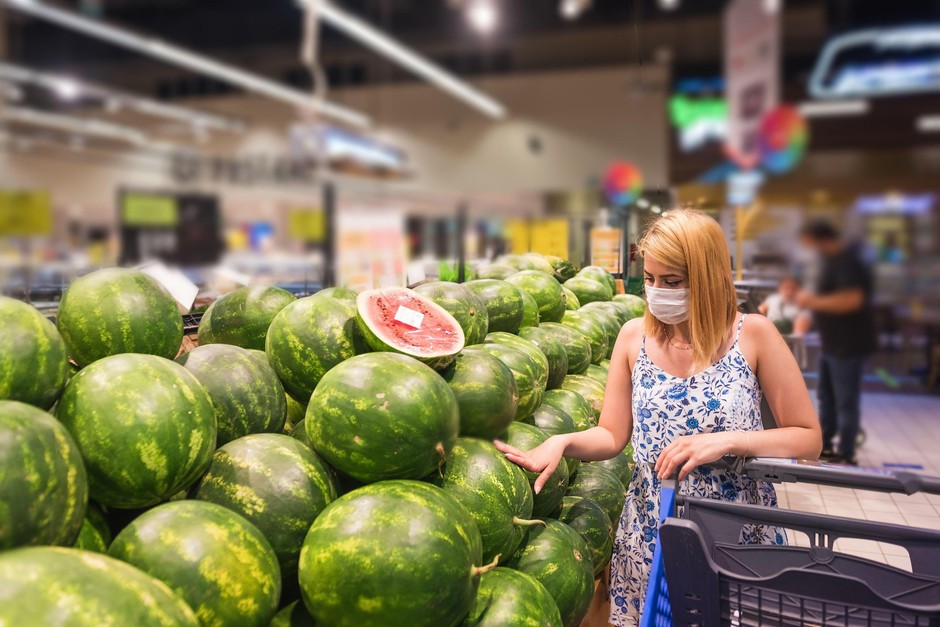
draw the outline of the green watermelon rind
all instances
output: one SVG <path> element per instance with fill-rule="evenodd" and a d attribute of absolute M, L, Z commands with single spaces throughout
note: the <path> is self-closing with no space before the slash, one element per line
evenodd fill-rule
<path fill-rule="evenodd" d="M 19 401 L 48 411 L 60 395 L 69 377 L 69 365 L 66 346 L 55 326 L 37 310 L 29 304 L 0 295 L 0 399 Z"/>
<path fill-rule="evenodd" d="M 460 627 L 560 627 L 563 622 L 556 603 L 546 588 L 534 578 L 523 572 L 503 567 L 498 567 L 481 575 L 478 593 L 468 614 L 460 624 Z"/>
<path fill-rule="evenodd" d="M 543 323 L 539 328 L 548 332 L 564 346 L 568 360 L 567 374 L 583 374 L 592 361 L 592 357 L 590 340 L 581 332 L 560 323 Z"/>
<path fill-rule="evenodd" d="M 515 286 L 522 292 L 529 294 L 537 302 L 540 321 L 559 322 L 565 311 L 565 305 L 561 286 L 552 275 L 534 270 L 522 271 L 507 278 L 507 282 Z"/>
<path fill-rule="evenodd" d="M 578 496 L 592 500 L 602 508 L 611 520 L 612 524 L 617 525 L 621 518 L 626 498 L 626 488 L 615 473 L 606 467 L 595 465 L 589 462 L 584 462 L 574 480 L 569 486 L 566 496 Z"/>
<path fill-rule="evenodd" d="M 536 518 L 549 517 L 560 505 L 568 486 L 569 473 L 566 461 L 562 459 L 557 467 L 543 487 L 539 494 L 533 494 L 533 506 L 531 516 Z M 542 429 L 525 423 L 515 422 L 509 428 L 505 439 L 506 443 L 522 451 L 530 451 L 548 440 L 549 436 Z M 541 473 L 523 471 L 531 488 Z"/>
<path fill-rule="evenodd" d="M 497 358 L 485 352 L 465 349 L 458 354 L 455 362 L 441 373 L 453 392 L 458 405 L 460 417 L 460 435 L 491 439 L 500 437 L 515 419 L 519 400 L 519 395 L 515 378 L 511 370 Z"/>
<path fill-rule="evenodd" d="M 518 336 L 531 342 L 546 356 L 549 367 L 546 389 L 558 389 L 568 372 L 568 356 L 564 345 L 549 331 L 536 328 L 521 328 Z"/>
<path fill-rule="evenodd" d="M 591 363 L 596 364 L 608 357 L 608 333 L 606 328 L 599 319 L 595 312 L 586 311 L 582 308 L 581 310 L 565 312 L 561 324 L 582 333 L 589 340 L 591 347 Z"/>
<path fill-rule="evenodd" d="M 461 326 L 464 332 L 466 346 L 482 343 L 488 331 L 489 322 L 486 307 L 480 298 L 473 292 L 467 289 L 461 284 L 443 281 L 435 281 L 422 284 L 413 288 L 417 293 L 431 300 L 443 308 L 455 318 Z"/>
<path fill-rule="evenodd" d="M 214 344 L 228 344 L 238 346 L 245 349 L 264 350 L 267 331 L 275 316 L 285 307 L 297 299 L 289 292 L 275 286 L 255 286 L 238 288 L 222 296 L 210 304 L 200 321 L 197 337 L 200 346 Z"/>
<path fill-rule="evenodd" d="M 488 332 L 504 331 L 510 333 L 517 333 L 522 322 L 524 313 L 522 296 L 520 290 L 506 281 L 494 279 L 479 279 L 462 284 L 467 288 L 473 291 L 487 307 L 489 324 Z"/>
<path fill-rule="evenodd" d="M 599 577 L 611 559 L 614 531 L 614 527 L 608 515 L 600 505 L 587 498 L 576 496 L 565 496 L 562 501 L 558 519 L 576 530 L 589 546 L 594 566 L 594 576 Z"/>

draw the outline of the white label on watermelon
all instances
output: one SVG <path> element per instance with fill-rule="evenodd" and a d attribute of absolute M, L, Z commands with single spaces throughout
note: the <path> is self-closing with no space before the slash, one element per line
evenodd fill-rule
<path fill-rule="evenodd" d="M 395 320 L 403 323 L 417 329 L 420 328 L 424 318 L 424 314 L 411 309 L 405 306 L 399 306 L 399 307 L 394 317 Z"/>
<path fill-rule="evenodd" d="M 181 313 L 188 313 L 192 307 L 199 290 L 199 288 L 180 271 L 176 269 L 172 269 L 159 262 L 151 262 L 138 265 L 137 269 L 153 278 L 169 292 L 177 302 Z"/>

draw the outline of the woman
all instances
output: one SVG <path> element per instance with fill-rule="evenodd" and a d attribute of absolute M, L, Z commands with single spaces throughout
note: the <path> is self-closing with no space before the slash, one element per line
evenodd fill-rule
<path fill-rule="evenodd" d="M 738 314 L 728 251 L 721 228 L 714 220 L 697 211 L 673 210 L 653 224 L 641 240 L 648 309 L 644 318 L 630 321 L 621 330 L 613 352 L 599 426 L 580 433 L 554 436 L 532 451 L 523 452 L 502 443 L 496 444 L 512 462 L 541 475 L 534 486 L 538 492 L 564 455 L 588 461 L 609 459 L 623 450 L 631 436 L 636 466 L 616 537 L 610 579 L 611 622 L 619 627 L 638 623 L 654 549 L 660 480 L 678 475 L 683 493 L 711 498 L 776 506 L 774 488 L 732 472 L 697 467 L 727 455 L 817 458 L 821 448 L 820 427 L 799 368 L 775 326 L 764 316 Z M 780 428 L 762 432 L 760 402 L 763 391 Z M 743 539 L 748 542 L 784 542 L 774 529 L 754 528 Z"/>

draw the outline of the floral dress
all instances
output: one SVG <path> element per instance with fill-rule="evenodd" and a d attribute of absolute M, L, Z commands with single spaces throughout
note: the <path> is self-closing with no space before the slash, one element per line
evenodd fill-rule
<path fill-rule="evenodd" d="M 632 405 L 634 420 L 632 442 L 636 466 L 614 543 L 610 580 L 611 623 L 618 627 L 637 625 L 641 613 L 655 546 L 659 505 L 659 481 L 652 468 L 662 449 L 679 436 L 734 430 L 761 430 L 761 392 L 757 378 L 740 350 L 738 340 L 745 315 L 741 315 L 734 343 L 721 359 L 699 374 L 686 378 L 672 376 L 651 362 L 645 348 L 645 335 L 632 373 L 633 389 Z M 737 473 L 704 467 L 694 470 L 679 488 L 686 495 L 772 506 L 777 506 L 776 494 L 770 484 L 754 481 Z M 784 543 L 782 532 L 772 527 L 755 526 L 745 530 L 743 543 Z"/>

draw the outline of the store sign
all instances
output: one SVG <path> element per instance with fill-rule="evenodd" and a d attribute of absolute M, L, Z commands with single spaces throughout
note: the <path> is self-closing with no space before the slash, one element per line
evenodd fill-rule
<path fill-rule="evenodd" d="M 337 284 L 360 291 L 370 289 L 405 285 L 407 265 L 406 261 L 405 218 L 402 212 L 393 207 L 382 208 L 371 206 L 369 208 L 343 207 L 337 214 Z"/>
<path fill-rule="evenodd" d="M 731 0 L 724 14 L 724 68 L 729 118 L 727 133 L 726 152 L 736 164 L 745 169 L 754 167 L 759 162 L 758 139 L 760 126 L 765 114 L 777 105 L 779 98 L 780 35 L 779 12 L 767 3 L 750 0 Z"/>
<path fill-rule="evenodd" d="M 555 219 L 527 220 L 510 220 L 507 224 L 508 237 L 510 244 L 510 249 L 513 254 L 525 254 L 531 252 L 565 258 L 569 257 L 569 223 L 567 219 Z"/>
<path fill-rule="evenodd" d="M 859 214 L 878 215 L 890 214 L 899 215 L 927 215 L 932 212 L 936 201 L 936 195 L 931 193 L 915 194 L 903 194 L 898 193 L 882 195 L 867 195 L 859 197 L 854 204 L 854 210 Z"/>
<path fill-rule="evenodd" d="M 266 185 L 309 185 L 316 182 L 316 164 L 311 161 L 298 160 L 290 157 L 275 157 L 267 155 L 249 155 L 229 158 L 203 156 L 192 153 L 175 153 L 171 161 L 171 175 L 174 181 L 181 184 L 207 183 L 251 186 Z"/>
<path fill-rule="evenodd" d="M 0 236 L 28 237 L 52 235 L 53 230 L 53 220 L 51 199 L 48 192 L 41 190 L 0 190 Z"/>
<path fill-rule="evenodd" d="M 940 24 L 922 26 L 862 30 L 841 35 L 826 43 L 811 76 L 808 88 L 812 96 L 819 98 L 847 98 L 872 97 L 940 91 Z"/>
<path fill-rule="evenodd" d="M 727 201 L 729 205 L 736 206 L 747 206 L 753 203 L 759 190 L 765 179 L 764 175 L 759 170 L 749 170 L 747 171 L 735 172 L 730 174 L 727 179 Z"/>
<path fill-rule="evenodd" d="M 701 148 L 710 141 L 725 141 L 728 131 L 728 111 L 727 102 L 722 98 L 707 97 L 699 98 L 682 94 L 678 94 L 671 97 L 668 103 L 669 114 L 671 123 L 677 130 L 680 149 L 687 153 Z"/>
<path fill-rule="evenodd" d="M 590 232 L 590 242 L 591 264 L 603 268 L 613 274 L 619 274 L 621 270 L 621 248 L 622 230 L 615 228 L 604 227 L 606 228 L 593 228 Z"/>
<path fill-rule="evenodd" d="M 366 136 L 336 127 L 317 125 L 295 124 L 290 131 L 291 154 L 295 159 L 314 161 L 323 160 L 334 170 L 351 174 L 383 176 L 404 174 L 406 170 L 406 160 L 403 152 L 393 147 Z"/>

